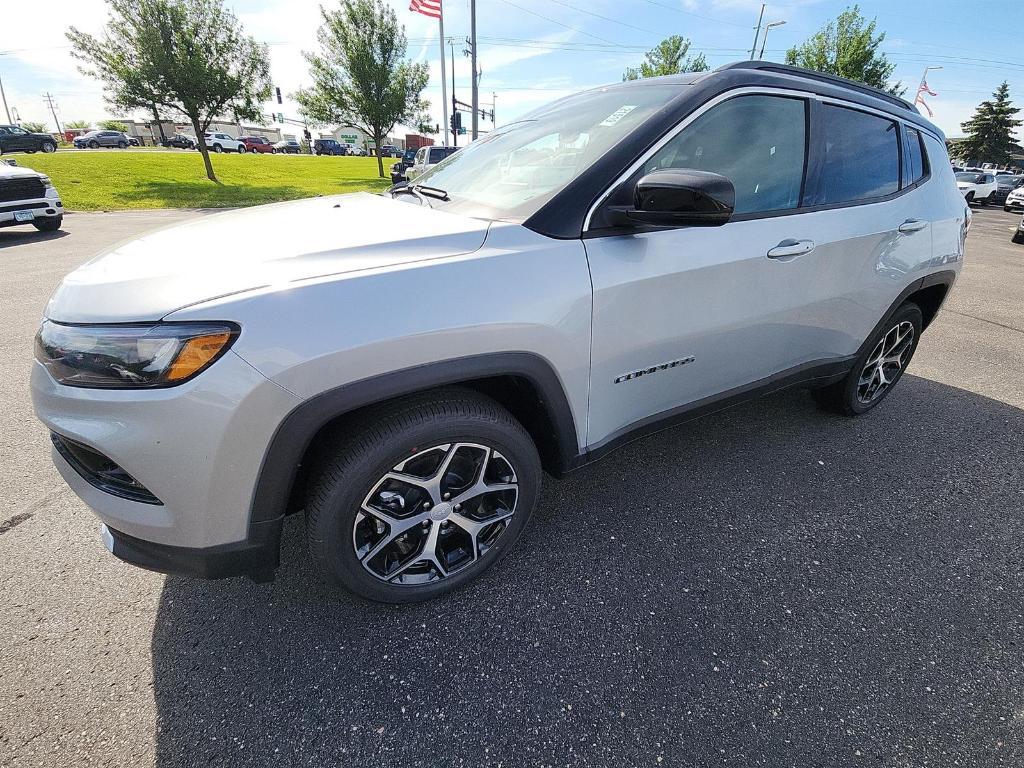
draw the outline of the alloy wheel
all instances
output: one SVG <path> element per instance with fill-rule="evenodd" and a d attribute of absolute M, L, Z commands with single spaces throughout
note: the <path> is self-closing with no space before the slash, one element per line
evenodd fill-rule
<path fill-rule="evenodd" d="M 880 340 L 867 360 L 858 381 L 857 394 L 859 401 L 864 404 L 872 403 L 884 394 L 899 376 L 908 361 L 912 351 L 915 331 L 912 322 L 902 321 L 889 330 Z"/>
<path fill-rule="evenodd" d="M 475 443 L 459 442 L 437 445 L 417 452 L 396 465 L 374 483 L 357 512 L 353 529 L 352 542 L 356 556 L 367 571 L 380 580 L 397 586 L 418 586 L 446 579 L 469 567 L 492 549 L 509 527 L 518 502 L 518 479 L 514 468 L 505 456 L 488 446 Z"/>

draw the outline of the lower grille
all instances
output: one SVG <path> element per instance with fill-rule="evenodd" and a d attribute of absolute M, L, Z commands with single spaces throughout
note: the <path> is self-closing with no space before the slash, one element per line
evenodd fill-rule
<path fill-rule="evenodd" d="M 87 446 L 51 432 L 51 440 L 56 449 L 75 471 L 94 487 L 116 496 L 143 503 L 160 505 L 163 503 L 132 476 L 109 458 Z"/>
<path fill-rule="evenodd" d="M 30 199 L 36 199 L 45 197 L 45 184 L 38 178 L 34 176 L 29 178 L 17 178 L 0 181 L 0 202 L 7 202 Z"/>

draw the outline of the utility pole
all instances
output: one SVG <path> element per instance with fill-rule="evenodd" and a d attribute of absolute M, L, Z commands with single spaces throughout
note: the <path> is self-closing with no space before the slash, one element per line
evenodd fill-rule
<path fill-rule="evenodd" d="M 55 111 L 54 96 L 47 91 L 43 96 L 51 110 L 51 113 L 55 122 L 58 134 L 62 134 L 61 127 Z"/>
<path fill-rule="evenodd" d="M 779 21 L 773 22 L 766 24 L 758 59 L 762 61 L 768 35 L 770 29 L 787 24 L 785 20 L 781 20 Z"/>
<path fill-rule="evenodd" d="M 452 110 L 451 114 L 452 124 L 452 147 L 457 147 L 457 137 L 458 133 L 454 123 L 456 119 L 457 109 L 455 86 L 455 70 L 454 47 L 454 39 L 449 40 L 451 55 L 452 83 Z"/>
<path fill-rule="evenodd" d="M 8 123 L 12 123 L 11 114 L 7 104 L 2 82 L 2 79 L 0 79 L 0 100 L 2 100 Z"/>
<path fill-rule="evenodd" d="M 757 44 L 760 34 L 766 4 L 762 2 L 754 39 L 750 53 L 750 60 L 754 60 Z"/>
<path fill-rule="evenodd" d="M 470 0 L 471 30 L 471 40 L 470 44 L 471 52 L 471 70 L 472 84 L 471 99 L 472 111 L 471 134 L 473 140 L 477 140 L 478 134 L 479 108 L 478 95 L 477 60 L 476 10 L 476 0 Z"/>

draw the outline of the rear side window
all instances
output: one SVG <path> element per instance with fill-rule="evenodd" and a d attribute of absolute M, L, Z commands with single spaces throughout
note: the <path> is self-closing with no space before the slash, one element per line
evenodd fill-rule
<path fill-rule="evenodd" d="M 908 185 L 920 181 L 929 172 L 928 163 L 921 134 L 916 129 L 907 128 L 907 149 L 908 167 L 906 175 Z"/>
<path fill-rule="evenodd" d="M 818 198 L 818 204 L 837 204 L 867 200 L 898 192 L 900 184 L 900 169 L 898 127 L 895 122 L 878 116 L 842 107 L 826 104 L 821 106 L 824 152 Z"/>
<path fill-rule="evenodd" d="M 740 214 L 792 209 L 799 206 L 805 166 L 806 106 L 802 99 L 760 95 L 736 97 L 717 105 L 699 117 L 671 140 L 645 164 L 644 174 L 660 169 L 683 168 L 714 172 L 729 178 L 735 187 L 735 213 Z"/>

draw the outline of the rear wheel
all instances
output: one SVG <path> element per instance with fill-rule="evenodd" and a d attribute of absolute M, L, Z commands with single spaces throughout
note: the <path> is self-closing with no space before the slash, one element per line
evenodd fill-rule
<path fill-rule="evenodd" d="M 214 152 L 219 153 L 223 152 L 223 147 L 219 144 L 215 144 L 213 147 Z"/>
<path fill-rule="evenodd" d="M 127 142 L 121 141 L 117 142 L 117 147 L 121 149 L 126 149 L 128 146 Z"/>
<path fill-rule="evenodd" d="M 1017 229 L 1012 237 L 1011 236 L 1011 241 L 1016 244 L 1020 244 L 1024 243 L 1024 233 L 1019 229 Z"/>
<path fill-rule="evenodd" d="M 95 140 L 91 140 L 90 142 L 89 140 L 88 147 L 91 149 L 96 149 L 100 146 L 99 142 Z"/>
<path fill-rule="evenodd" d="M 881 327 L 863 348 L 851 370 L 843 380 L 831 385 L 814 391 L 815 398 L 824 408 L 849 416 L 856 416 L 867 412 L 876 406 L 885 398 L 902 376 L 915 351 L 921 334 L 923 317 L 917 305 L 909 302 L 902 305 Z"/>
<path fill-rule="evenodd" d="M 473 391 L 453 388 L 397 401 L 378 409 L 359 424 L 350 426 L 315 469 L 306 505 L 309 550 L 314 561 L 334 581 L 366 599 L 396 603 L 422 601 L 448 592 L 480 575 L 507 553 L 527 524 L 538 499 L 541 469 L 536 449 L 523 427 L 498 403 Z"/>

